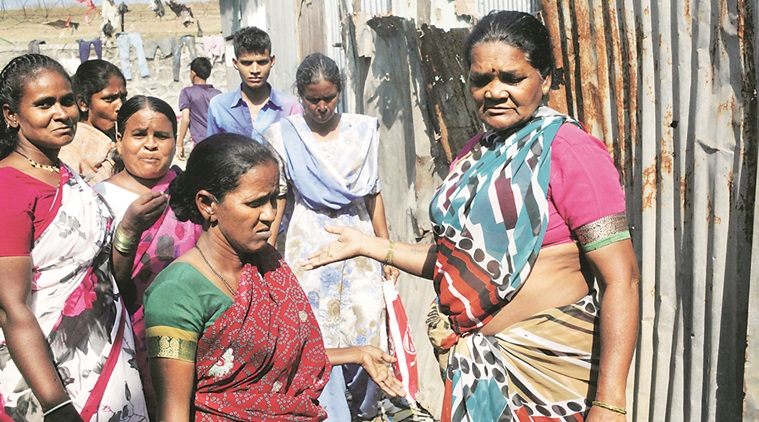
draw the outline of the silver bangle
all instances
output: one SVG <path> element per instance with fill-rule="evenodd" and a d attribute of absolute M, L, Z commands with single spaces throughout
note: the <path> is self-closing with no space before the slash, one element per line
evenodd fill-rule
<path fill-rule="evenodd" d="M 72 403 L 72 401 L 73 400 L 69 399 L 59 404 L 48 410 L 43 413 L 43 417 L 45 417 L 57 410 L 67 405 Z"/>

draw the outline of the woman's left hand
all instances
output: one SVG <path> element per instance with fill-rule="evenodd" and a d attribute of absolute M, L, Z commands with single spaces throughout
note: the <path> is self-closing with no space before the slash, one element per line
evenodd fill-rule
<path fill-rule="evenodd" d="M 167 195 L 161 192 L 155 192 L 151 191 L 140 196 L 129 206 L 120 224 L 121 229 L 126 235 L 133 236 L 138 236 L 153 225 L 164 212 L 168 204 L 168 199 Z"/>
<path fill-rule="evenodd" d="M 383 265 L 383 275 L 385 280 L 393 280 L 394 283 L 397 283 L 400 274 L 400 270 L 397 268 L 391 265 Z"/>
<path fill-rule="evenodd" d="M 382 389 L 387 394 L 394 397 L 399 396 L 403 397 L 407 394 L 403 387 L 402 382 L 394 377 L 392 370 L 388 367 L 387 363 L 393 363 L 397 359 L 377 348 L 372 346 L 361 346 L 358 347 L 361 358 L 359 362 L 371 377 Z"/>
<path fill-rule="evenodd" d="M 590 410 L 587 417 L 586 422 L 624 422 L 627 420 L 625 415 L 597 406 L 593 406 Z"/>

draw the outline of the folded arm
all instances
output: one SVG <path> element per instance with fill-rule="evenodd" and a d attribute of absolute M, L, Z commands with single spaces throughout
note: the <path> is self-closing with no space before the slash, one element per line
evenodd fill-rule
<path fill-rule="evenodd" d="M 145 230 L 150 228 L 164 212 L 168 203 L 168 198 L 164 193 L 151 191 L 138 197 L 128 208 L 117 229 L 125 236 L 132 239 L 139 239 Z M 111 254 L 115 279 L 126 304 L 132 304 L 136 298 L 136 287 L 131 279 L 136 249 L 128 251 L 119 251 L 114 247 Z"/>

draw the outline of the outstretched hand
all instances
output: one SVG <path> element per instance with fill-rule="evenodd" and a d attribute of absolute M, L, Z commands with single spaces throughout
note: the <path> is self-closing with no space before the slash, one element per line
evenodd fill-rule
<path fill-rule="evenodd" d="M 337 241 L 331 243 L 308 257 L 302 264 L 303 268 L 307 270 L 311 270 L 327 264 L 355 257 L 360 254 L 362 238 L 369 236 L 354 228 L 339 226 L 325 226 L 325 230 L 330 233 L 338 235 Z"/>
<path fill-rule="evenodd" d="M 377 348 L 372 346 L 360 346 L 361 362 L 359 362 L 369 375 L 379 386 L 384 392 L 390 396 L 399 396 L 403 397 L 407 394 L 401 381 L 394 377 L 392 370 L 386 363 L 394 363 L 397 359 Z"/>
<path fill-rule="evenodd" d="M 126 235 L 133 236 L 138 236 L 153 225 L 164 212 L 168 204 L 168 199 L 167 195 L 161 192 L 155 192 L 151 191 L 142 195 L 132 202 L 125 213 L 120 225 L 121 229 Z"/>

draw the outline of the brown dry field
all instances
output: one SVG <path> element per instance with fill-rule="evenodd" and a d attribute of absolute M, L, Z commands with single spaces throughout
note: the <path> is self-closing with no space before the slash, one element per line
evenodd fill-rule
<path fill-rule="evenodd" d="M 79 39 L 91 40 L 99 36 L 102 19 L 99 7 L 90 14 L 92 24 L 85 23 L 84 18 L 87 9 L 85 5 L 48 9 L 37 4 L 24 10 L 0 10 L 0 48 L 4 45 L 26 45 L 30 41 L 36 39 L 44 40 L 49 44 L 59 44 L 72 43 Z M 197 23 L 185 28 L 173 12 L 166 5 L 164 17 L 160 18 L 145 4 L 131 4 L 125 18 L 125 31 L 130 32 L 139 32 L 144 39 L 179 36 L 188 34 L 197 35 Z M 221 23 L 219 9 L 219 0 L 209 0 L 198 2 L 186 2 L 193 12 L 195 20 L 199 22 L 204 35 L 221 34 Z M 78 29 L 69 28 L 57 29 L 45 24 L 59 19 L 64 21 L 71 17 L 71 21 L 80 23 Z M 95 1 L 98 6 L 103 2 Z"/>

